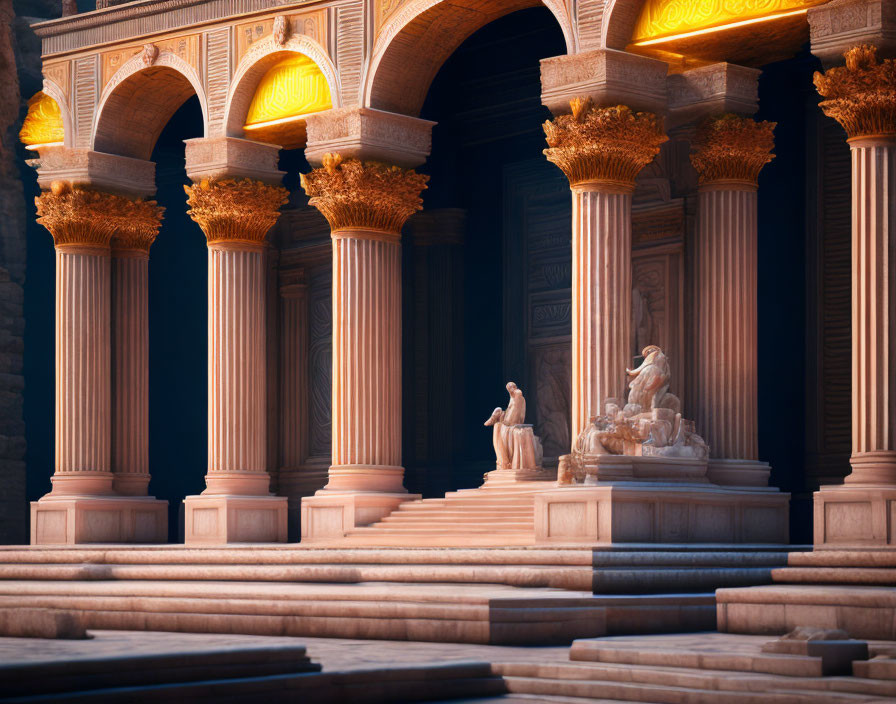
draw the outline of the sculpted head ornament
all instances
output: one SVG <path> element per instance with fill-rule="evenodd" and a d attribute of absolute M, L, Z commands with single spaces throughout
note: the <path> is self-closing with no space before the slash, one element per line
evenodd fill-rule
<path fill-rule="evenodd" d="M 144 45 L 141 57 L 142 62 L 145 67 L 149 67 L 154 64 L 159 54 L 159 49 L 156 45 L 149 43 Z"/>
<path fill-rule="evenodd" d="M 290 23 L 289 18 L 283 15 L 280 15 L 275 17 L 273 24 L 273 36 L 274 40 L 278 46 L 283 46 L 289 38 L 290 34 Z"/>

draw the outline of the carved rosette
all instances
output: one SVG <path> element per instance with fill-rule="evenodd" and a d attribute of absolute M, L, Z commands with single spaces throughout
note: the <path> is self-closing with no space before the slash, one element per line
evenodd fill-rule
<path fill-rule="evenodd" d="M 37 221 L 49 230 L 53 237 L 56 247 L 87 247 L 108 248 L 112 238 L 121 231 L 127 239 L 129 229 L 151 220 L 155 222 L 153 238 L 158 230 L 162 210 L 152 201 L 132 200 L 123 196 L 71 186 L 67 183 L 58 181 L 52 184 L 50 191 L 45 191 L 35 198 L 37 209 Z"/>
<path fill-rule="evenodd" d="M 876 55 L 877 48 L 868 44 L 852 48 L 845 53 L 846 66 L 832 68 L 824 73 L 818 72 L 814 73 L 814 82 L 819 94 L 826 99 L 819 104 L 826 115 L 838 121 L 850 139 L 865 138 L 896 138 L 896 61 L 889 59 L 878 62 Z"/>
<path fill-rule="evenodd" d="M 266 234 L 277 221 L 280 207 L 288 201 L 288 191 L 282 187 L 269 185 L 262 182 L 248 179 L 237 181 L 229 179 L 213 182 L 204 179 L 198 184 L 183 187 L 187 194 L 188 214 L 201 228 L 206 235 L 208 245 L 227 244 L 254 248 L 264 246 Z"/>
<path fill-rule="evenodd" d="M 561 115 L 543 124 L 549 148 L 544 150 L 545 157 L 564 172 L 572 186 L 591 184 L 627 191 L 633 190 L 637 174 L 659 154 L 660 145 L 669 139 L 663 134 L 661 119 L 652 113 L 634 112 L 626 105 L 598 108 L 589 100 L 573 99 L 570 103 L 572 114 Z"/>
<path fill-rule="evenodd" d="M 374 162 L 363 162 L 354 158 L 344 159 L 337 154 L 325 154 L 323 160 L 323 166 L 301 176 L 301 184 L 310 199 L 309 203 L 317 208 L 328 221 L 334 235 L 345 229 L 365 229 L 396 236 L 408 218 L 415 212 L 422 209 L 421 193 L 429 177 L 411 170 Z"/>
<path fill-rule="evenodd" d="M 756 188 L 761 169 L 775 157 L 771 152 L 774 146 L 774 122 L 758 122 L 750 118 L 728 113 L 707 118 L 698 126 L 691 156 L 691 161 L 698 173 L 700 185 L 724 183 L 741 183 Z"/>

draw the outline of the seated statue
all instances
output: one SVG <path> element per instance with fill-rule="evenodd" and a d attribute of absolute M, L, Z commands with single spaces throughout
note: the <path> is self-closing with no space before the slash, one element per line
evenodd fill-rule
<path fill-rule="evenodd" d="M 506 385 L 510 398 L 506 409 L 496 407 L 484 425 L 493 427 L 493 444 L 496 454 L 496 469 L 537 469 L 542 467 L 543 449 L 539 438 L 534 435 L 532 426 L 525 423 L 526 402 L 522 392 L 513 381 Z"/>
<path fill-rule="evenodd" d="M 705 460 L 708 455 L 708 446 L 696 432 L 693 421 L 682 418 L 680 398 L 668 392 L 671 375 L 667 358 L 659 347 L 651 345 L 643 349 L 644 361 L 637 369 L 625 370 L 631 378 L 627 402 L 613 398 L 605 399 L 602 415 L 594 416 L 577 437 L 571 455 L 562 457 L 559 473 L 560 483 L 575 483 L 581 481 L 588 458 L 603 455 L 648 456 Z"/>

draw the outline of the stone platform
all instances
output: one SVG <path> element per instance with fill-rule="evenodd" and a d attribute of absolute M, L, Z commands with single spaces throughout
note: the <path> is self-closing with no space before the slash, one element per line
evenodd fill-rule
<path fill-rule="evenodd" d="M 712 628 L 715 622 L 714 588 L 769 583 L 772 568 L 784 564 L 787 554 L 758 546 L 731 549 L 708 546 L 643 546 L 638 550 L 599 549 L 577 546 L 543 548 L 441 549 L 336 548 L 268 545 L 215 548 L 97 546 L 92 548 L 0 547 L 0 607 L 71 608 L 83 613 L 89 627 L 278 635 L 352 637 L 476 643 L 569 643 L 575 638 L 621 633 L 688 631 Z"/>
<path fill-rule="evenodd" d="M 773 585 L 744 588 L 720 589 L 717 593 L 719 630 L 734 633 L 783 633 L 799 626 L 812 626 L 830 629 L 839 628 L 857 638 L 896 639 L 896 552 L 884 550 L 823 550 L 789 554 L 787 565 L 771 570 Z"/>

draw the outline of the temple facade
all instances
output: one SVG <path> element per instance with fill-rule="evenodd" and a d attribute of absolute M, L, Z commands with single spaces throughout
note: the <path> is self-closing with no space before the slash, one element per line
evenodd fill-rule
<path fill-rule="evenodd" d="M 180 519 L 187 545 L 357 540 L 375 544 L 422 545 L 468 541 L 528 544 L 567 542 L 788 544 L 792 526 L 790 494 L 816 547 L 896 547 L 896 367 L 890 362 L 895 338 L 896 9 L 886 0 L 778 0 L 760 4 L 671 0 L 332 0 L 177 0 L 98 3 L 95 9 L 33 25 L 42 45 L 43 89 L 32 98 L 21 135 L 37 175 L 36 217 L 55 252 L 55 417 L 52 489 L 31 504 L 31 543 L 165 543 Z M 155 197 L 164 185 L 152 157 L 167 125 L 191 103 L 201 114 L 201 134 L 185 140 L 183 170 L 166 168 L 164 179 L 184 184 L 185 211 L 207 245 L 207 392 L 207 458 L 203 488 L 176 505 L 151 493 L 150 476 L 186 468 L 150 465 L 153 444 L 172 440 L 150 430 L 150 397 L 167 382 L 151 373 L 149 269 L 173 208 Z M 493 22 L 534 7 L 564 47 L 539 61 L 540 93 L 529 95 L 543 143 L 501 164 L 499 228 L 492 251 L 469 241 L 487 229 L 473 202 L 486 177 L 459 175 L 451 150 L 467 155 L 477 148 L 439 131 L 430 86 L 446 80 L 440 70 Z M 760 361 L 760 300 L 759 201 L 764 198 L 760 175 L 781 149 L 774 120 L 756 119 L 764 67 L 782 64 L 815 86 L 820 103 L 798 119 L 810 165 L 805 181 L 779 184 L 817 209 L 806 218 L 813 290 L 805 302 L 806 345 L 771 364 Z M 487 450 L 492 431 L 498 464 L 482 488 L 525 500 L 516 513 L 429 514 L 421 497 L 480 486 L 491 457 L 460 449 L 477 432 Z M 490 365 L 525 388 L 530 408 L 498 408 L 487 431 L 470 399 L 500 398 L 501 386 L 482 394 L 473 367 Z M 761 375 L 802 378 L 806 405 L 770 428 L 787 410 L 760 405 Z M 762 455 L 763 435 L 780 444 L 799 434 L 810 460 L 786 477 Z M 491 124 L 468 105 L 468 134 L 532 132 L 497 113 Z M 492 351 L 469 318 L 493 310 L 504 348 Z M 472 251 L 501 256 L 496 282 L 480 285 Z M 420 506 L 419 522 L 397 527 L 412 505 Z M 635 370 L 663 392 L 636 387 Z M 473 290 L 498 296 L 465 303 Z M 489 170 L 488 158 L 465 169 Z"/>

